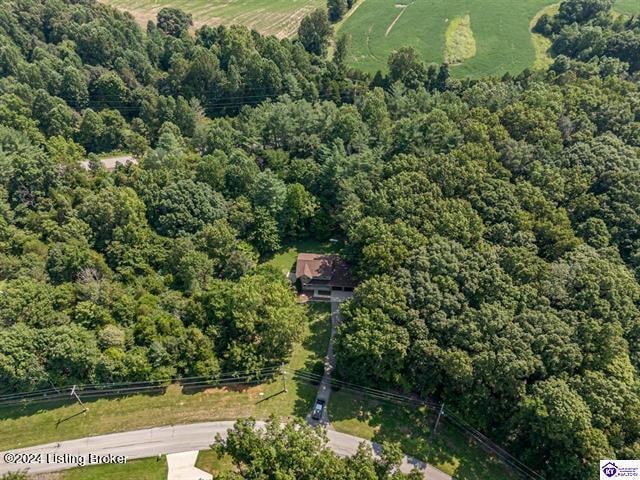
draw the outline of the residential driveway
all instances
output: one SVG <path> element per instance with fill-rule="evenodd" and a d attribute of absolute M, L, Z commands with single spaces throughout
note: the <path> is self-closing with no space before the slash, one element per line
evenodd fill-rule
<path fill-rule="evenodd" d="M 133 164 L 137 164 L 138 160 L 129 154 L 124 156 L 106 157 L 99 160 L 108 171 L 114 171 L 118 164 L 126 165 L 130 163 Z M 82 161 L 81 164 L 83 168 L 88 169 L 89 167 L 89 161 Z"/>
<path fill-rule="evenodd" d="M 27 471 L 31 474 L 39 474 L 63 470 L 75 467 L 76 463 L 34 463 L 30 465 L 7 463 L 5 454 L 42 454 L 43 458 L 48 454 L 55 454 L 87 458 L 89 454 L 112 455 L 126 455 L 128 460 L 152 457 L 163 454 L 190 452 L 191 457 L 187 456 L 177 463 L 184 466 L 193 456 L 193 451 L 206 450 L 212 444 L 217 433 L 224 437 L 228 429 L 233 427 L 234 421 L 212 422 L 154 428 L 85 438 L 19 449 L 0 453 L 0 475 L 14 471 Z M 327 434 L 329 441 L 328 447 L 337 454 L 342 456 L 355 454 L 359 444 L 363 442 L 375 452 L 380 452 L 380 446 L 358 437 L 329 430 Z M 401 468 L 402 472 L 408 472 L 415 466 L 421 470 L 425 479 L 432 480 L 452 480 L 450 476 L 413 458 L 404 457 Z M 264 422 L 257 422 L 259 427 L 264 426 Z"/>
<path fill-rule="evenodd" d="M 334 339 L 337 328 L 342 320 L 340 312 L 340 303 L 351 298 L 352 294 L 347 292 L 332 292 L 331 303 L 331 326 L 329 342 L 327 353 L 324 360 L 324 372 L 323 377 L 320 383 L 316 399 L 321 399 L 325 401 L 325 406 L 322 417 L 319 421 L 312 418 L 310 412 L 306 419 L 310 425 L 314 426 L 318 424 L 329 425 L 329 418 L 328 413 L 329 401 L 331 393 L 331 375 L 335 365 L 335 359 L 333 351 L 333 347 Z M 313 408 L 313 404 L 309 407 Z"/>
<path fill-rule="evenodd" d="M 168 475 L 167 480 L 212 480 L 212 475 L 202 470 L 195 467 L 199 451 L 197 450 L 177 453 L 167 455 Z"/>

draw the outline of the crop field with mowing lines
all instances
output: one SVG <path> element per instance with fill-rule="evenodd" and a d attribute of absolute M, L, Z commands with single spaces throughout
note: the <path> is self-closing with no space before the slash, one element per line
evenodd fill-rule
<path fill-rule="evenodd" d="M 338 33 L 351 35 L 350 65 L 371 73 L 379 69 L 385 70 L 389 54 L 403 46 L 411 46 L 428 62 L 442 63 L 453 54 L 452 74 L 458 77 L 479 77 L 485 75 L 501 75 L 506 72 L 517 73 L 528 67 L 545 67 L 551 60 L 544 54 L 550 43 L 546 39 L 532 34 L 530 30 L 535 18 L 544 12 L 552 12 L 557 8 L 558 0 L 357 0 L 353 8 L 336 27 Z M 326 0 L 98 0 L 131 13 L 143 27 L 149 20 L 155 20 L 157 12 L 164 7 L 175 7 L 192 14 L 196 28 L 202 25 L 241 24 L 265 34 L 282 38 L 295 36 L 300 20 L 312 10 L 326 5 Z M 615 10 L 624 14 L 640 14 L 640 0 L 616 0 Z"/>
<path fill-rule="evenodd" d="M 282 38 L 294 36 L 302 18 L 316 8 L 326 4 L 325 0 L 99 0 L 102 2 L 131 13 L 141 25 L 145 26 L 148 20 L 155 20 L 158 11 L 164 7 L 171 7 L 178 8 L 193 15 L 195 28 L 205 24 L 214 26 L 221 24 L 229 25 L 236 24 L 244 25 L 261 33 Z"/>
<path fill-rule="evenodd" d="M 476 77 L 486 74 L 501 74 L 507 71 L 517 72 L 532 65 L 536 57 L 529 28 L 530 21 L 540 10 L 555 2 L 551 0 L 416 0 L 406 5 L 405 12 L 397 21 L 391 31 L 387 32 L 388 27 L 395 20 L 399 8 L 393 0 L 364 0 L 357 12 L 348 19 L 341 28 L 341 32 L 352 36 L 351 64 L 369 72 L 385 67 L 386 60 L 391 52 L 405 45 L 411 46 L 418 51 L 427 62 L 442 63 L 445 59 L 446 34 L 452 21 L 468 18 L 475 43 L 475 55 L 452 67 L 452 72 L 457 76 L 471 76 Z"/>
<path fill-rule="evenodd" d="M 361 0 L 357 10 L 341 25 L 340 32 L 352 36 L 350 64 L 365 71 L 374 72 L 378 69 L 385 69 L 389 54 L 403 46 L 411 46 L 418 51 L 427 62 L 443 63 L 447 54 L 447 31 L 451 48 L 451 31 L 460 30 L 459 25 L 451 29 L 451 22 L 470 22 L 470 32 L 466 32 L 467 39 L 475 39 L 475 55 L 452 66 L 452 73 L 459 77 L 469 76 L 500 75 L 508 71 L 517 73 L 536 64 L 542 66 L 544 61 L 535 62 L 542 52 L 537 53 L 530 29 L 531 20 L 544 9 L 558 2 L 557 0 Z M 622 13 L 640 13 L 640 0 L 617 0 L 616 9 Z M 466 52 L 473 52 L 472 44 L 467 40 Z"/>

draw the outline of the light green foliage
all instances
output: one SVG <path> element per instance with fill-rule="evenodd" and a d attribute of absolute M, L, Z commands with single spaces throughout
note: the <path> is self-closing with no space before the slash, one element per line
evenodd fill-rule
<path fill-rule="evenodd" d="M 217 330 L 220 340 L 220 348 L 224 351 L 229 367 L 237 368 L 242 370 L 263 368 L 281 360 L 290 350 L 293 344 L 302 334 L 302 307 L 296 303 L 293 292 L 280 272 L 264 268 L 241 278 L 237 284 L 226 282 L 216 282 L 196 297 L 195 301 L 202 311 L 201 323 L 205 331 L 211 328 Z"/>
<path fill-rule="evenodd" d="M 264 431 L 255 428 L 255 420 L 251 419 L 237 421 L 223 441 L 219 435 L 213 448 L 219 455 L 230 456 L 236 469 L 234 473 L 229 472 L 222 478 L 233 479 L 293 478 L 326 479 L 341 479 L 354 478 L 372 480 L 399 480 L 403 478 L 417 478 L 413 474 L 405 475 L 397 470 L 403 455 L 397 444 L 385 443 L 379 459 L 374 459 L 370 449 L 361 445 L 354 457 L 340 458 L 328 448 L 326 435 L 320 429 L 314 429 L 302 421 L 291 422 L 283 425 L 277 419 L 270 419 Z"/>

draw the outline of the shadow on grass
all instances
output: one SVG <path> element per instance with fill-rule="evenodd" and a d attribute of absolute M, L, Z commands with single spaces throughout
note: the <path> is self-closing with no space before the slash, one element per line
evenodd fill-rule
<path fill-rule="evenodd" d="M 287 392 L 283 389 L 282 389 L 268 396 L 261 398 L 258 402 L 257 400 L 256 405 L 260 404 L 273 398 L 286 393 Z"/>
<path fill-rule="evenodd" d="M 212 383 L 207 385 L 182 385 L 182 393 L 186 395 L 193 395 L 212 390 L 218 390 L 227 392 L 244 393 L 251 388 L 259 384 L 269 382 L 270 378 L 262 378 L 262 379 L 239 384 L 225 384 L 215 385 L 212 379 Z"/>
<path fill-rule="evenodd" d="M 373 400 L 356 393 L 334 390 L 328 407 L 331 420 L 338 429 L 380 443 L 387 441 L 399 443 L 406 454 L 429 463 L 461 480 L 504 480 L 514 477 L 496 458 L 482 449 L 470 439 L 448 424 L 445 418 L 441 419 L 437 432 L 431 440 L 431 435 L 437 413 L 422 407 L 411 407 Z"/>
<path fill-rule="evenodd" d="M 309 326 L 309 335 L 303 340 L 303 347 L 307 350 L 313 353 L 304 363 L 300 368 L 305 371 L 320 375 L 324 374 L 324 359 L 327 353 L 330 335 L 331 323 L 331 311 L 329 303 L 321 303 L 308 303 L 307 306 L 310 319 Z"/>
<path fill-rule="evenodd" d="M 70 407 L 74 405 L 78 405 L 76 401 L 72 396 L 68 398 L 58 399 L 50 401 L 34 402 L 25 402 L 14 406 L 4 407 L 0 407 L 0 421 L 12 419 L 16 419 L 63 407 Z M 117 393 L 102 396 L 88 395 L 84 395 L 80 392 L 80 396 L 88 411 L 93 403 L 100 400 L 122 400 L 136 396 L 145 396 L 150 397 L 161 396 L 166 393 L 166 388 L 163 387 L 152 390 L 141 392 L 130 392 L 118 394 Z M 57 424 L 62 423 L 60 419 Z"/>
<path fill-rule="evenodd" d="M 294 403 L 293 410 L 294 416 L 305 419 L 311 411 L 318 392 L 318 384 L 306 383 L 300 383 L 297 385 L 298 391 L 298 397 Z"/>
<path fill-rule="evenodd" d="M 70 415 L 64 418 L 60 419 L 57 420 L 56 424 L 56 428 L 58 428 L 60 424 L 73 419 L 74 418 L 84 414 L 88 411 L 84 408 L 76 413 Z"/>

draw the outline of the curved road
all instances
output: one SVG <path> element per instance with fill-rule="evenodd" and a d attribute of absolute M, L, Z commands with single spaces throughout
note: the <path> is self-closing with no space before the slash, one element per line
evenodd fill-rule
<path fill-rule="evenodd" d="M 97 436 L 24 448 L 0 453 L 0 475 L 10 472 L 27 470 L 31 474 L 45 473 L 72 468 L 78 465 L 72 461 L 71 456 L 86 458 L 89 454 L 108 455 L 125 455 L 128 459 L 145 458 L 165 454 L 208 449 L 213 442 L 215 435 L 219 433 L 223 436 L 234 425 L 235 421 L 219 421 L 162 427 Z M 361 438 L 330 430 L 326 432 L 329 439 L 329 448 L 339 455 L 346 456 L 355 454 L 359 444 L 363 442 L 371 446 L 374 452 L 379 451 L 380 446 Z M 410 457 L 404 457 L 401 468 L 402 472 L 409 472 L 414 466 L 423 471 L 425 480 L 452 480 L 449 476 L 431 466 Z M 40 455 L 40 462 L 31 463 L 30 465 L 5 463 L 6 453 L 21 453 Z M 57 463 L 46 463 L 47 454 L 68 455 L 59 459 Z M 257 422 L 258 426 L 263 426 L 265 422 Z"/>

